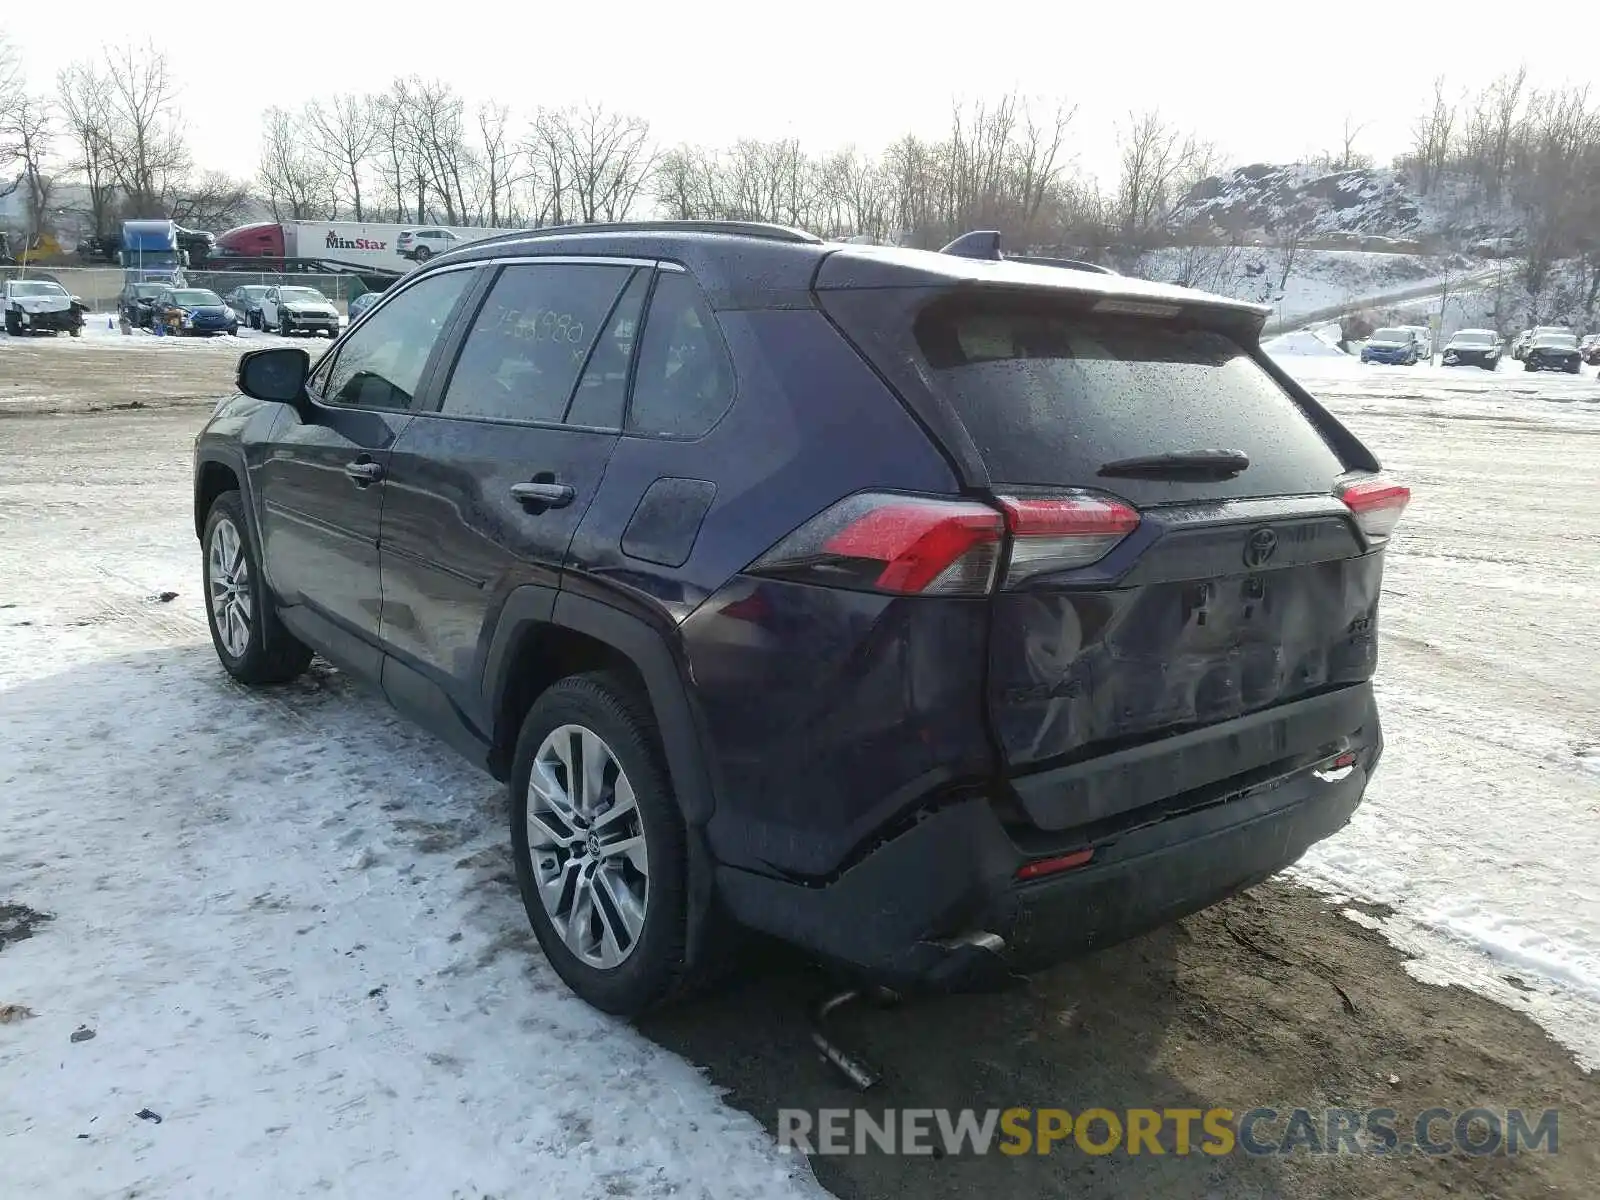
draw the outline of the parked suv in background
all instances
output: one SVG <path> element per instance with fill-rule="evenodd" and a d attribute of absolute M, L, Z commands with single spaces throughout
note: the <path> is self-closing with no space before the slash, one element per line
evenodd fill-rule
<path fill-rule="evenodd" d="M 398 255 L 419 263 L 425 262 L 435 255 L 446 252 L 457 247 L 461 242 L 457 234 L 445 228 L 427 228 L 423 229 L 403 231 L 399 236 L 396 248 Z"/>
<path fill-rule="evenodd" d="M 265 330 L 275 330 L 285 336 L 297 333 L 326 333 L 330 338 L 337 336 L 340 326 L 339 314 L 332 302 L 316 289 L 305 286 L 273 286 L 256 302 L 260 311 L 260 327 Z"/>
<path fill-rule="evenodd" d="M 472 243 L 399 281 L 315 365 L 294 347 L 252 352 L 195 443 L 194 512 L 215 647 L 226 671 L 249 685 L 292 679 L 318 651 L 511 787 L 510 835 L 525 908 L 551 964 L 577 993 L 605 1011 L 636 1014 L 701 972 L 729 921 L 802 944 L 845 972 L 902 988 L 971 986 L 1051 963 L 1204 907 L 1279 870 L 1350 819 L 1383 748 L 1372 686 L 1384 547 L 1409 497 L 1362 444 L 1259 349 L 1264 307 L 1112 275 L 1001 259 L 996 238 L 959 241 L 962 254 L 844 245 L 765 225 L 651 223 L 554 229 Z"/>

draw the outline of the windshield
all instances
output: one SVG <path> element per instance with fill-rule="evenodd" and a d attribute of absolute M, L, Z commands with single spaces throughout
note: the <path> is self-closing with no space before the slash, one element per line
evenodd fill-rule
<path fill-rule="evenodd" d="M 1494 335 L 1486 331 L 1465 330 L 1457 332 L 1452 339 L 1457 345 L 1492 345 L 1494 341 Z"/>
<path fill-rule="evenodd" d="M 185 289 L 171 292 L 171 302 L 183 306 L 220 306 L 222 302 L 216 293 L 202 289 Z"/>
<path fill-rule="evenodd" d="M 244 297 L 250 299 L 255 299 L 263 297 L 271 288 L 265 285 L 247 285 L 239 289 L 240 294 Z"/>
<path fill-rule="evenodd" d="M 13 295 L 26 296 L 54 296 L 66 294 L 64 288 L 57 284 L 43 281 L 18 281 L 13 283 L 12 288 Z"/>
<path fill-rule="evenodd" d="M 325 304 L 329 302 L 322 294 L 314 289 L 302 287 L 288 287 L 280 289 L 280 298 L 286 302 L 315 303 Z"/>
<path fill-rule="evenodd" d="M 1378 330 L 1372 334 L 1369 340 L 1373 342 L 1386 343 L 1404 343 L 1412 340 L 1412 335 L 1408 330 L 1401 328 L 1387 328 Z"/>
<path fill-rule="evenodd" d="M 138 285 L 135 290 L 135 296 L 142 298 L 152 298 L 160 294 L 164 285 Z"/>
<path fill-rule="evenodd" d="M 962 298 L 932 305 L 915 322 L 914 335 L 935 383 L 957 411 L 997 483 L 1045 486 L 1094 484 L 1101 465 L 1132 457 L 1215 448 L 1243 451 L 1250 465 L 1232 479 L 1202 483 L 1118 478 L 1114 490 L 1136 503 L 1324 491 L 1341 470 L 1340 461 L 1296 403 L 1238 343 L 1219 332 L 1140 319 L 1098 317 L 1037 302 Z"/>

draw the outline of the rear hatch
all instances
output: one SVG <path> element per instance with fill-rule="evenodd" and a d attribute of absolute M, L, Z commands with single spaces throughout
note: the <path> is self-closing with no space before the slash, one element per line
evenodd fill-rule
<path fill-rule="evenodd" d="M 916 289 L 922 295 L 818 291 L 826 309 L 961 460 L 970 488 L 1005 511 L 1008 537 L 993 589 L 987 706 L 1005 772 L 1014 776 L 1060 767 L 1365 682 L 1374 672 L 1382 542 L 1404 503 L 1405 493 L 1373 473 L 1377 463 L 1353 437 L 1259 357 L 1252 322 L 1233 310 L 1108 300 L 1093 293 L 961 287 Z M 1290 750 L 1281 736 L 1240 739 L 1218 778 L 1258 770 Z M 1039 822 L 1049 828 L 1071 822 L 1058 813 Z"/>

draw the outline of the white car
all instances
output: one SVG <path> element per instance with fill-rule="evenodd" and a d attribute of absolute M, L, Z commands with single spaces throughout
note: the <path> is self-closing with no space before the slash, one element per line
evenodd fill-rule
<path fill-rule="evenodd" d="M 0 308 L 3 312 L 4 327 L 7 334 L 14 337 L 27 333 L 68 331 L 74 338 L 82 334 L 86 305 L 55 281 L 35 279 L 11 279 L 0 285 Z"/>
<path fill-rule="evenodd" d="M 1431 331 L 1427 326 L 1402 326 L 1400 328 L 1405 329 L 1413 333 L 1417 344 L 1419 360 L 1425 364 L 1430 363 L 1434 352 L 1433 341 Z"/>
<path fill-rule="evenodd" d="M 259 299 L 261 329 L 274 330 L 286 336 L 295 333 L 325 333 L 331 338 L 336 337 L 341 326 L 337 309 L 322 293 L 314 288 L 302 286 L 273 286 Z"/>
<path fill-rule="evenodd" d="M 451 230 L 439 227 L 402 231 L 397 242 L 396 250 L 398 255 L 419 263 L 425 262 L 436 254 L 444 253 L 462 243 L 462 239 Z"/>

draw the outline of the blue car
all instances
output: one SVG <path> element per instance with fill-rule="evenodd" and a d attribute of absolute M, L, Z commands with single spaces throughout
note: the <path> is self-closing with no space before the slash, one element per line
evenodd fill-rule
<path fill-rule="evenodd" d="M 206 289 L 168 287 L 158 294 L 152 307 L 152 331 L 168 335 L 194 334 L 198 335 L 237 334 L 238 316 L 215 292 Z"/>
<path fill-rule="evenodd" d="M 1416 365 L 1420 360 L 1420 350 L 1413 332 L 1403 328 L 1384 328 L 1374 332 L 1362 349 L 1360 359 L 1362 363 L 1381 363 L 1395 365 Z"/>

